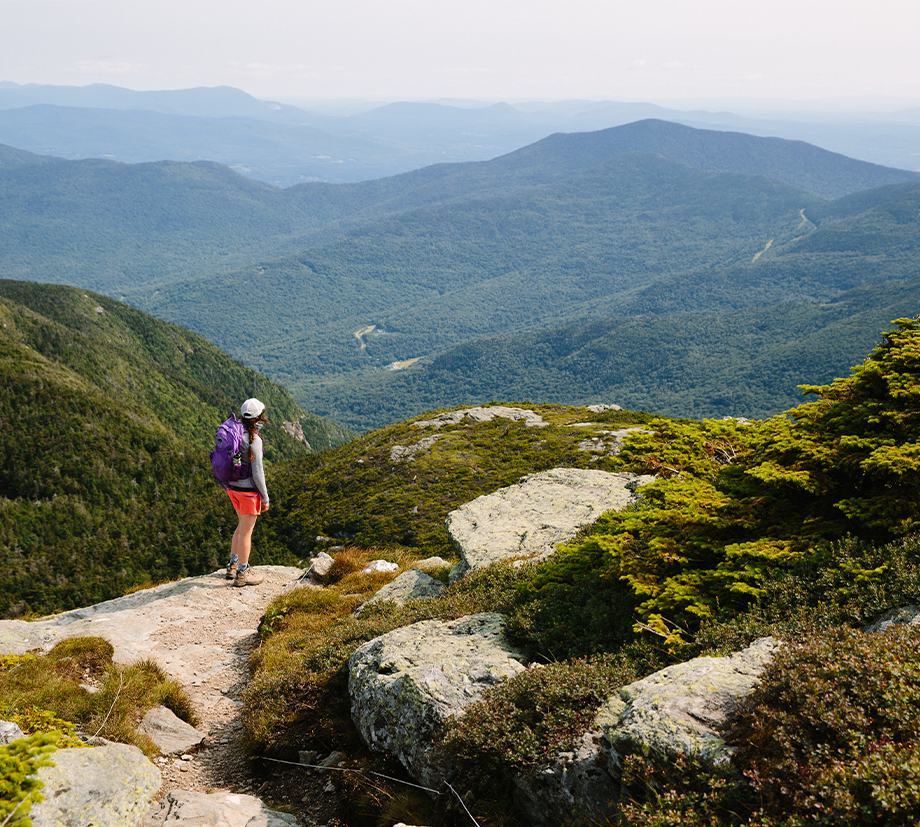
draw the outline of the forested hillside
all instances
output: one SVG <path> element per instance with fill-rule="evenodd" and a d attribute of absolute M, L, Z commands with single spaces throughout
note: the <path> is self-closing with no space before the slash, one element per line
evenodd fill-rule
<path fill-rule="evenodd" d="M 285 384 L 302 405 L 359 428 L 374 427 L 432 406 L 493 397 L 596 401 L 615 397 L 638 407 L 690 415 L 767 415 L 788 406 L 807 368 L 824 378 L 844 372 L 885 320 L 911 311 L 920 200 L 916 174 L 859 162 L 803 144 L 645 121 L 599 132 L 554 136 L 489 162 L 437 165 L 388 179 L 340 186 L 312 183 L 279 190 L 243 178 L 216 164 L 64 162 L 10 150 L 0 155 L 0 274 L 94 286 L 203 334 L 246 364 Z M 876 284 L 873 310 L 845 294 Z M 807 332 L 815 344 L 807 354 L 793 345 Z M 843 346 L 834 338 L 836 329 L 849 332 Z"/>
<path fill-rule="evenodd" d="M 495 197 L 413 212 L 371 226 L 308 253 L 224 277 L 169 286 L 141 304 L 198 330 L 286 385 L 305 405 L 357 428 L 373 427 L 433 407 L 498 398 L 567 402 L 613 401 L 675 415 L 770 415 L 796 402 L 796 387 L 807 374 L 825 381 L 847 369 L 874 341 L 879 326 L 914 310 L 917 300 L 915 251 L 920 243 L 920 185 L 889 185 L 829 202 L 758 176 L 700 171 L 650 155 L 615 155 L 561 182 Z M 205 298 L 246 292 L 248 308 L 262 323 L 232 340 L 221 332 L 220 316 Z"/>
<path fill-rule="evenodd" d="M 799 403 L 798 385 L 807 377 L 824 383 L 859 361 L 890 320 L 915 313 L 920 307 L 920 286 L 915 252 L 920 244 L 920 186 L 906 185 L 882 188 L 818 206 L 806 212 L 819 224 L 802 228 L 806 235 L 787 244 L 776 243 L 755 261 L 720 269 L 703 269 L 661 280 L 640 291 L 604 297 L 584 311 L 591 319 L 541 331 L 490 337 L 462 344 L 399 370 L 369 372 L 343 392 L 343 382 L 310 385 L 310 403 L 326 414 L 362 428 L 435 407 L 494 399 L 536 400 L 573 404 L 606 401 L 676 416 L 769 416 Z"/>
<path fill-rule="evenodd" d="M 146 309 L 199 331 L 247 362 L 297 389 L 311 379 L 428 355 L 469 339 L 548 326 L 592 315 L 591 303 L 634 292 L 676 272 L 750 261 L 771 238 L 791 238 L 801 224 L 800 209 L 820 202 L 816 197 L 760 177 L 699 171 L 649 154 L 615 155 L 569 180 L 508 195 L 412 212 L 371 226 L 324 247 L 227 276 L 169 285 L 139 302 Z M 249 318 L 228 335 L 223 308 L 243 294 Z M 361 348 L 354 334 L 369 324 L 378 327 Z"/>
<path fill-rule="evenodd" d="M 0 280 L 0 362 L 8 412 L 0 440 L 5 461 L 0 476 L 0 615 L 40 612 L 86 604 L 116 596 L 133 585 L 216 568 L 224 559 L 233 513 L 211 475 L 208 457 L 217 425 L 247 397 L 256 394 L 267 404 L 273 423 L 266 428 L 266 457 L 277 460 L 341 443 L 349 436 L 343 429 L 301 410 L 286 391 L 231 359 L 201 337 L 99 295 L 65 287 Z M 285 555 L 283 548 L 263 548 L 263 556 Z M 290 435 L 298 424 L 310 445 Z"/>
<path fill-rule="evenodd" d="M 349 230 L 421 208 L 510 194 L 566 180 L 618 154 L 649 151 L 696 169 L 763 175 L 823 196 L 837 196 L 893 182 L 918 181 L 918 174 L 857 161 L 801 143 L 704 130 L 651 120 L 591 133 L 553 136 L 491 161 L 435 165 L 397 176 L 351 184 L 307 183 L 279 190 L 211 162 L 126 164 L 108 160 L 64 161 L 0 146 L 0 277 L 77 284 L 114 295 L 175 279 L 191 279 L 292 253 L 330 241 Z"/>

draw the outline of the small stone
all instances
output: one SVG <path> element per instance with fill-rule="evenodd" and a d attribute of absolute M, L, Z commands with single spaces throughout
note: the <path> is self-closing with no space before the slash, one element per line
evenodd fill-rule
<path fill-rule="evenodd" d="M 0 745 L 7 745 L 18 739 L 25 737 L 21 728 L 16 724 L 12 722 L 0 721 Z"/>
<path fill-rule="evenodd" d="M 345 753 L 340 751 L 334 751 L 320 762 L 319 766 L 326 768 L 340 765 L 348 759 Z"/>
<path fill-rule="evenodd" d="M 385 572 L 389 573 L 399 571 L 399 566 L 398 564 L 383 560 L 372 560 L 360 573 L 365 574 L 376 572 Z"/>
<path fill-rule="evenodd" d="M 330 781 L 325 786 L 323 791 L 326 793 L 333 793 L 335 792 L 335 788 L 334 784 Z"/>

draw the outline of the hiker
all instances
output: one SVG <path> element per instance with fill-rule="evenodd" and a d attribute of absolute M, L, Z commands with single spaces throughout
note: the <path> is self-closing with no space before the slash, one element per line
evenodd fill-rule
<path fill-rule="evenodd" d="M 226 568 L 226 577 L 233 580 L 236 587 L 261 584 L 263 576 L 253 571 L 249 564 L 252 532 L 258 515 L 269 509 L 269 497 L 266 486 L 263 464 L 263 442 L 259 432 L 264 423 L 268 421 L 265 415 L 265 405 L 256 398 L 249 398 L 241 406 L 242 421 L 245 431 L 242 439 L 240 460 L 244 466 L 250 466 L 251 473 L 244 474 L 241 479 L 228 483 L 226 489 L 239 517 L 239 522 L 232 539 L 230 559 Z"/>

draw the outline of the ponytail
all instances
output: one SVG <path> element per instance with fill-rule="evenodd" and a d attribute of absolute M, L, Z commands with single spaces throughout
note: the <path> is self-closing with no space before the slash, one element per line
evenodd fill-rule
<path fill-rule="evenodd" d="M 249 442 L 248 461 L 251 462 L 255 459 L 252 446 L 255 439 L 259 434 L 258 423 L 268 423 L 264 410 L 256 417 L 243 417 L 242 422 L 249 436 Z"/>

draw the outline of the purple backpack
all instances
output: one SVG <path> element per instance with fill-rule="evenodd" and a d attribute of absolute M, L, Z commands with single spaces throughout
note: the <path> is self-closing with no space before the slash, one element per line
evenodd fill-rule
<path fill-rule="evenodd" d="M 241 455 L 243 438 L 246 432 L 243 423 L 237 419 L 235 414 L 231 414 L 231 418 L 227 419 L 217 430 L 215 442 L 215 449 L 211 453 L 212 468 L 215 478 L 225 487 L 229 483 L 251 476 L 251 467 L 248 463 L 243 465 Z"/>

